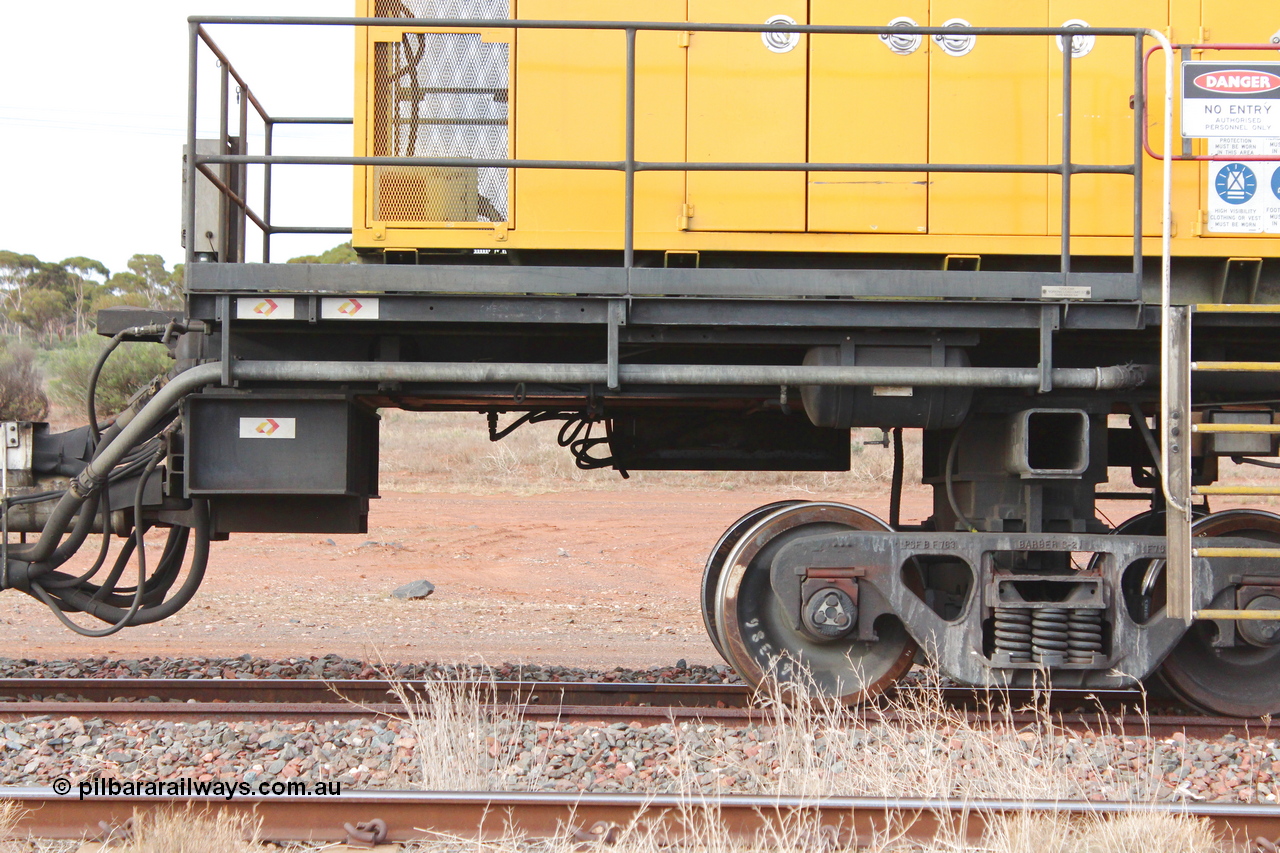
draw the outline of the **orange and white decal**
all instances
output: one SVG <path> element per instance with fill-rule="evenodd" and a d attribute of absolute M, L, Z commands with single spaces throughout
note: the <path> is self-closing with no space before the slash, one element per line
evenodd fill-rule
<path fill-rule="evenodd" d="M 292 439 L 296 438 L 296 418 L 265 416 L 265 417 L 239 418 L 239 438 Z"/>
<path fill-rule="evenodd" d="M 379 299 L 375 297 L 351 296 L 352 297 L 321 298 L 321 319 L 331 320 L 372 319 L 379 319 Z"/>
<path fill-rule="evenodd" d="M 238 297 L 236 301 L 236 320 L 295 320 L 295 299 L 290 297 L 260 296 L 262 297 Z"/>

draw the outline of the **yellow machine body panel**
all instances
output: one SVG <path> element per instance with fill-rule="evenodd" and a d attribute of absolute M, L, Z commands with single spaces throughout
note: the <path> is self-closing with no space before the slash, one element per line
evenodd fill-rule
<path fill-rule="evenodd" d="M 1134 91 L 1134 43 L 1130 40 L 1100 38 L 1074 43 L 1072 109 L 1072 162 L 1096 165 L 1131 161 L 1134 154 L 1133 126 L 1134 116 L 1129 100 Z M 1072 178 L 1071 234 L 1131 236 L 1134 228 L 1133 207 L 1116 201 L 1133 188 L 1129 178 L 1104 175 L 1077 175 Z M 1164 31 L 1168 25 L 1168 0 L 1132 0 L 1123 4 L 1099 0 L 1050 0 L 1049 26 L 1080 19 L 1098 27 L 1131 26 L 1126 21 L 1141 20 L 1149 27 Z M 1049 163 L 1062 161 L 1061 104 L 1063 52 L 1056 42 L 1049 49 L 1048 89 L 1054 109 L 1048 110 Z M 1049 234 L 1061 234 L 1061 179 L 1049 178 Z M 1144 188 L 1147 199 L 1160 199 L 1161 175 L 1159 164 L 1149 159 L 1144 162 Z M 1152 204 L 1144 206 L 1144 234 L 1159 235 L 1161 220 L 1158 205 Z"/>
<path fill-rule="evenodd" d="M 520 89 L 514 115 L 515 156 L 519 159 L 572 160 L 617 160 L 625 151 L 625 34 L 621 31 L 569 30 L 519 30 L 516 36 L 515 70 Z M 522 231 L 561 234 L 561 241 L 592 233 L 596 241 L 614 239 L 622 231 L 624 176 L 619 171 L 523 170 L 516 179 L 516 222 Z M 637 34 L 636 157 L 653 161 L 684 161 L 685 129 L 681 114 L 685 96 L 685 52 L 674 33 L 642 32 Z M 685 14 L 685 0 L 521 0 L 521 15 L 531 19 L 679 21 Z M 648 172 L 637 175 L 636 213 L 637 231 L 672 231 L 684 200 L 684 172 Z"/>
<path fill-rule="evenodd" d="M 891 38 L 869 35 L 692 32 L 639 32 L 636 53 L 636 158 L 641 162 L 1056 164 L 1061 154 L 1063 49 L 1051 37 Z M 622 31 L 479 28 L 470 32 L 372 26 L 357 31 L 356 155 L 624 161 L 626 38 Z M 929 172 L 677 171 L 638 171 L 635 182 L 635 246 L 638 251 L 1056 255 L 1060 250 L 1062 180 L 1057 174 L 964 174 Z M 620 250 L 624 244 L 625 178 L 620 171 L 402 165 L 356 169 L 354 246 L 370 250 Z M 473 0 L 523 20 L 599 20 L 679 23 L 809 23 L 825 25 L 960 24 L 979 26 L 1059 26 L 1071 23 L 1159 29 L 1181 43 L 1269 41 L 1278 22 L 1257 14 L 1257 0 L 1042 0 L 1013 4 L 997 0 L 768 0 Z M 1134 156 L 1134 42 L 1126 38 L 1098 37 L 1073 57 L 1071 157 L 1080 164 L 1125 164 Z M 1210 257 L 1280 256 L 1278 235 L 1215 233 L 1206 227 L 1212 163 L 1177 162 L 1172 183 L 1174 253 Z M 1072 180 L 1072 253 L 1129 256 L 1133 250 L 1133 179 L 1126 175 L 1075 175 Z M 1144 158 L 1144 251 L 1159 253 L 1161 162 Z M 1153 150 L 1163 148 L 1163 54 L 1151 56 L 1147 128 Z M 1206 140 L 1183 141 L 1175 113 L 1174 155 L 1210 153 Z M 1272 60 L 1273 54 L 1195 51 L 1195 59 Z M 376 0 L 357 0 L 357 15 L 374 17 Z"/>
<path fill-rule="evenodd" d="M 690 34 L 688 53 L 688 125 L 687 148 L 689 162 L 805 162 L 808 36 L 699 32 Z M 690 206 L 689 229 L 700 231 L 805 231 L 806 225 L 804 172 L 692 172 L 687 175 L 687 199 Z M 688 0 L 689 21 L 701 23 L 740 23 L 743 19 L 763 22 L 780 14 L 800 24 L 807 24 L 807 0 Z"/>
<path fill-rule="evenodd" d="M 859 162 L 868 163 L 929 162 L 929 52 L 923 48 L 923 37 L 909 38 L 897 50 L 887 49 L 881 38 L 873 35 L 816 35 L 811 38 L 809 88 L 809 161 L 820 163 Z M 809 227 L 810 232 L 923 233 L 928 229 L 928 175 L 917 172 L 810 172 L 808 185 Z M 874 0 L 810 0 L 811 24 L 857 26 L 869 21 L 884 22 L 884 5 Z M 928 20 L 929 0 L 910 0 L 893 9 L 896 14 L 924 26 Z"/>
<path fill-rule="evenodd" d="M 930 163 L 983 163 L 1043 165 L 1048 162 L 1047 122 L 1048 88 L 1044 73 L 1049 40 L 1043 37 L 981 37 L 970 37 L 970 44 L 947 51 L 934 39 L 930 46 L 930 110 L 929 131 Z M 929 179 L 929 233 L 958 234 L 1047 235 L 1047 178 L 1043 175 L 934 174 Z M 1047 27 L 1045 3 L 1008 3 L 1001 0 L 931 0 L 930 26 L 944 26 L 958 18 L 973 26 Z"/>

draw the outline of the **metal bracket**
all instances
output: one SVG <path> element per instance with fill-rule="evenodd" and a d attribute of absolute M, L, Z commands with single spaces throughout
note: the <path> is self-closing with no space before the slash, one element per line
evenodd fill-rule
<path fill-rule="evenodd" d="M 232 387 L 231 368 L 231 349 L 230 340 L 231 334 L 232 298 L 226 295 L 218 296 L 218 310 L 221 332 L 220 358 L 221 364 L 221 373 L 220 384 L 225 387 Z"/>
<path fill-rule="evenodd" d="M 344 823 L 344 828 L 347 834 L 346 846 L 352 848 L 371 849 L 387 840 L 388 828 L 386 822 L 380 818 L 354 824 Z"/>
<path fill-rule="evenodd" d="M 1039 332 L 1040 340 L 1040 376 L 1039 393 L 1047 393 L 1052 391 L 1053 347 L 1053 333 L 1060 328 L 1059 309 L 1058 304 L 1043 304 L 1041 308 L 1041 312 Z"/>
<path fill-rule="evenodd" d="M 626 325 L 626 304 L 624 300 L 609 300 L 608 316 L 607 365 L 608 369 L 607 382 L 608 389 L 612 391 L 618 390 L 620 386 L 619 377 L 619 341 L 620 337 L 619 328 Z"/>
<path fill-rule="evenodd" d="M 1191 334 L 1190 310 L 1183 305 L 1168 310 L 1168 327 L 1161 329 L 1168 346 L 1168 357 L 1163 366 L 1162 382 L 1167 396 L 1163 399 L 1161 428 L 1164 460 L 1164 488 L 1166 500 L 1167 570 L 1167 616 L 1190 625 L 1194 615 L 1194 586 L 1192 581 L 1191 492 L 1190 354 Z"/>

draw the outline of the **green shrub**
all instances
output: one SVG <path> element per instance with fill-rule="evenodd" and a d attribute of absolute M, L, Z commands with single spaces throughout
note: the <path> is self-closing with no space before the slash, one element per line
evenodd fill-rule
<path fill-rule="evenodd" d="M 122 410 L 134 393 L 157 376 L 168 372 L 173 367 L 167 348 L 160 344 L 148 343 L 122 343 L 110 356 L 99 377 L 95 394 L 96 411 L 100 417 L 114 414 Z M 49 369 L 52 376 L 49 389 L 54 400 L 73 409 L 82 410 L 85 404 L 90 374 L 97 359 L 107 343 L 106 339 L 91 334 L 77 339 L 72 346 L 51 352 L 48 357 Z"/>
<path fill-rule="evenodd" d="M 49 402 L 44 390 L 44 378 L 33 351 L 29 348 L 0 339 L 0 421 L 41 421 L 48 413 Z"/>

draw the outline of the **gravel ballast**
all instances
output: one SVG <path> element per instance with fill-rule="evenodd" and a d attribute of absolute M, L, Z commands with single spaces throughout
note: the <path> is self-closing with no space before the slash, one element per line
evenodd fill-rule
<path fill-rule="evenodd" d="M 76 782 L 96 776 L 136 781 L 188 778 L 204 781 L 337 780 L 352 787 L 423 787 L 423 778 L 415 756 L 419 738 L 411 724 L 400 720 L 292 723 L 138 721 L 120 724 L 96 719 L 38 717 L 0 725 L 0 781 L 6 785 L 47 785 L 60 776 Z M 648 726 L 524 722 L 515 736 L 485 736 L 464 759 L 473 761 L 495 789 L 561 791 L 704 792 L 741 793 L 784 790 L 773 729 L 769 726 L 726 727 L 685 723 Z M 1203 740 L 1176 736 L 1164 739 L 1097 734 L 1042 737 L 1028 731 L 1009 737 L 1015 748 L 1021 738 L 1025 768 L 1040 768 L 1092 800 L 1146 799 L 1276 803 L 1276 777 L 1280 772 L 1280 743 L 1274 738 Z M 874 796 L 918 794 L 924 774 L 945 774 L 971 780 L 967 794 L 1001 795 L 1000 784 L 985 767 L 992 762 L 990 745 L 962 734 L 879 734 L 875 728 L 854 735 L 845 755 L 823 771 L 842 775 L 834 793 Z M 877 775 L 860 788 L 853 764 L 860 755 L 890 765 L 901 762 L 901 789 Z M 922 763 L 947 766 L 922 770 Z M 822 756 L 821 736 L 813 748 Z"/>
<path fill-rule="evenodd" d="M 643 669 L 617 668 L 610 670 L 548 665 L 517 664 L 485 665 L 414 663 L 377 664 L 332 655 L 282 659 L 278 660 L 247 655 L 231 658 L 196 657 L 190 658 L 149 657 L 134 659 L 97 658 L 39 661 L 28 659 L 0 658 L 0 678 L 76 678 L 99 679 L 121 678 L 320 679 L 332 680 L 396 678 L 409 681 L 439 677 L 478 680 L 552 682 L 687 683 L 737 683 L 741 680 L 727 665 L 689 666 L 683 660 L 672 666 Z"/>

